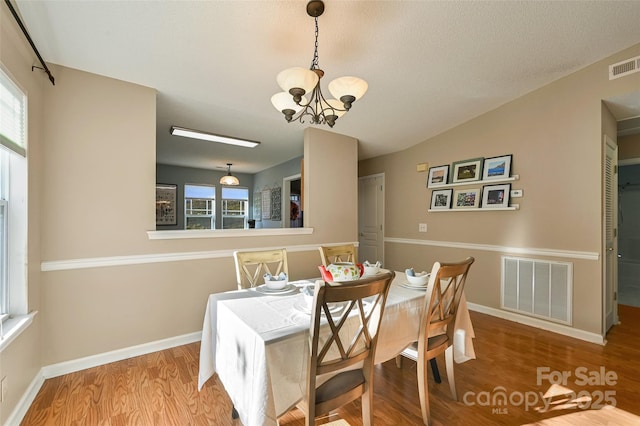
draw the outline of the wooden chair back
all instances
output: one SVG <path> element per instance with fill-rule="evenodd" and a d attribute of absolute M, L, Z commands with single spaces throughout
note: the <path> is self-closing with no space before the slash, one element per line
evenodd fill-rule
<path fill-rule="evenodd" d="M 431 425 L 427 377 L 428 371 L 427 363 L 431 360 L 435 361 L 436 356 L 445 353 L 447 378 L 453 399 L 458 400 L 454 374 L 454 364 L 453 347 L 456 317 L 470 267 L 474 261 L 474 257 L 469 257 L 463 261 L 452 263 L 438 262 L 434 263 L 426 291 L 424 309 L 422 315 L 417 345 L 417 358 L 415 348 L 407 348 L 401 355 L 417 360 L 417 374 L 419 395 L 424 425 Z"/>
<path fill-rule="evenodd" d="M 334 246 L 320 246 L 319 249 L 323 266 L 327 267 L 330 264 L 338 262 L 346 262 L 357 263 L 357 249 L 354 244 L 346 244 L 348 245 Z"/>
<path fill-rule="evenodd" d="M 238 289 L 249 288 L 256 287 L 264 283 L 263 275 L 269 273 L 274 276 L 284 272 L 289 276 L 286 249 L 269 250 L 248 252 L 235 251 L 234 256 Z"/>
<path fill-rule="evenodd" d="M 362 398 L 362 408 L 363 424 L 370 425 L 372 420 L 374 358 L 380 324 L 382 320 L 388 292 L 395 273 L 391 271 L 371 277 L 339 284 L 332 283 L 317 284 L 315 289 L 310 340 L 311 352 L 308 363 L 309 378 L 307 384 L 306 398 L 301 407 L 305 413 L 308 425 L 315 424 L 315 416 L 327 413 L 360 397 Z M 349 369 L 338 373 L 317 387 L 317 376 L 334 373 L 344 369 Z M 331 313 L 331 307 L 337 303 L 345 303 L 345 308 L 338 313 Z M 355 335 L 344 330 L 354 330 L 354 319 L 357 318 L 357 328 Z M 328 326 L 330 334 L 325 333 Z M 353 369 L 358 364 L 362 365 Z"/>
<path fill-rule="evenodd" d="M 453 342 L 453 337 L 456 316 L 470 267 L 474 261 L 474 257 L 469 257 L 463 261 L 452 263 L 438 262 L 434 263 L 427 287 L 427 292 L 420 330 L 420 342 L 426 343 L 429 337 L 439 334 L 445 329 L 450 346 Z"/>

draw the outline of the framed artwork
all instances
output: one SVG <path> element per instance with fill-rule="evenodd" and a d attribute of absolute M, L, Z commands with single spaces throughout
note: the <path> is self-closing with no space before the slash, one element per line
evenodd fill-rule
<path fill-rule="evenodd" d="M 480 180 L 482 175 L 482 170 L 484 158 L 478 158 L 455 162 L 452 165 L 452 183 L 456 183 L 463 182 Z"/>
<path fill-rule="evenodd" d="M 478 208 L 481 195 L 480 188 L 476 188 L 472 189 L 461 189 L 454 192 L 452 204 L 453 204 L 453 209 L 465 209 Z"/>
<path fill-rule="evenodd" d="M 433 190 L 432 192 L 430 208 L 432 210 L 445 210 L 450 209 L 453 190 L 451 189 L 444 189 L 442 190 Z"/>
<path fill-rule="evenodd" d="M 281 221 L 281 187 L 276 187 L 271 190 L 271 213 L 270 220 L 275 221 Z"/>
<path fill-rule="evenodd" d="M 176 203 L 177 189 L 177 185 L 171 184 L 156 184 L 156 225 L 177 225 Z"/>
<path fill-rule="evenodd" d="M 262 220 L 271 220 L 271 190 L 266 189 L 261 192 L 261 204 Z"/>
<path fill-rule="evenodd" d="M 482 179 L 485 180 L 498 179 L 502 179 L 510 177 L 511 166 L 512 160 L 512 156 L 510 153 L 509 155 L 497 156 L 499 157 L 485 158 L 483 166 L 483 172 Z"/>
<path fill-rule="evenodd" d="M 511 183 L 506 184 L 490 185 L 486 185 L 483 187 L 482 202 L 482 208 L 502 208 L 509 207 L 509 203 L 510 195 Z"/>
<path fill-rule="evenodd" d="M 440 166 L 434 167 L 429 168 L 429 171 L 427 181 L 427 188 L 442 186 L 446 185 L 448 183 L 448 179 L 449 165 L 444 165 Z"/>

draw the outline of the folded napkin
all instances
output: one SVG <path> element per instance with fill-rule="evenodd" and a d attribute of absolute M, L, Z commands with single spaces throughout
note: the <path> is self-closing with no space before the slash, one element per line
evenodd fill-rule
<path fill-rule="evenodd" d="M 369 267 L 381 267 L 381 263 L 382 262 L 378 261 L 374 264 L 371 264 L 368 260 L 364 260 L 366 261 L 363 264 L 364 266 Z"/>
<path fill-rule="evenodd" d="M 408 268 L 405 270 L 405 274 L 408 276 L 415 276 L 415 272 L 413 268 Z"/>
<path fill-rule="evenodd" d="M 287 280 L 287 274 L 283 272 L 280 273 L 280 274 L 274 277 L 272 274 L 268 273 L 264 274 L 264 277 L 265 281 L 282 281 Z"/>

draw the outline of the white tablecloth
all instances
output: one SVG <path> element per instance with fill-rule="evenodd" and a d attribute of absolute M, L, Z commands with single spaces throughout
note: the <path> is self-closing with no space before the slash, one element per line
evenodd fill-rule
<path fill-rule="evenodd" d="M 295 405 L 304 395 L 308 350 L 308 333 L 310 326 L 310 316 L 296 309 L 303 301 L 303 295 L 298 292 L 279 296 L 265 295 L 252 289 L 210 295 L 205 313 L 200 353 L 199 390 L 216 371 L 245 426 L 260 425 L 276 425 L 278 417 Z M 399 284 L 407 281 L 403 272 L 397 272 L 389 292 L 378 339 L 376 354 L 376 364 L 393 358 L 409 344 L 418 339 L 419 323 L 424 303 L 425 291 L 402 288 Z M 475 358 L 472 340 L 474 333 L 464 298 L 458 312 L 454 342 L 455 362 L 461 362 Z M 291 283 L 300 286 L 314 284 L 314 280 Z"/>

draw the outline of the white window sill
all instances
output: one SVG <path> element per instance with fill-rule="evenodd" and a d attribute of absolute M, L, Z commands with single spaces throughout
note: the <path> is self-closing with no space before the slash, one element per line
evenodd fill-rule
<path fill-rule="evenodd" d="M 148 237 L 151 240 L 178 239 L 213 238 L 226 238 L 271 236 L 304 235 L 308 235 L 313 233 L 313 228 L 256 228 L 251 229 L 236 229 L 214 230 L 178 230 L 156 231 L 147 231 Z"/>
<path fill-rule="evenodd" d="M 38 311 L 34 311 L 24 315 L 16 315 L 3 322 L 0 328 L 0 352 L 7 348 L 11 343 L 16 338 L 24 331 L 26 330 L 33 320 Z"/>

